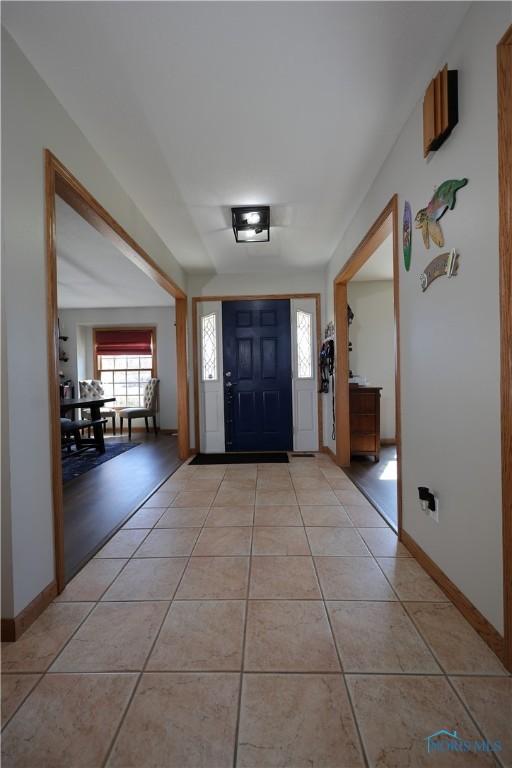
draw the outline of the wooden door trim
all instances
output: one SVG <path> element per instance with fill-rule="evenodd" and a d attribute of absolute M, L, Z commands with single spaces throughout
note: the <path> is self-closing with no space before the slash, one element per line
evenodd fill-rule
<path fill-rule="evenodd" d="M 189 454 L 188 413 L 188 385 L 186 351 L 186 294 L 155 262 L 55 156 L 50 150 L 44 149 L 45 175 L 45 231 L 47 306 L 48 384 L 49 388 L 51 469 L 53 512 L 55 575 L 58 593 L 64 589 L 64 532 L 62 478 L 60 448 L 60 407 L 58 366 L 58 320 L 56 230 L 56 207 L 55 198 L 57 194 L 100 233 L 104 236 L 149 277 L 176 299 L 178 431 L 178 443 L 179 457 L 184 460 Z"/>
<path fill-rule="evenodd" d="M 398 212 L 398 197 L 395 193 L 388 203 L 334 279 L 334 306 L 336 337 L 336 379 L 335 402 L 336 428 L 336 461 L 339 466 L 347 466 L 350 462 L 349 382 L 348 335 L 347 310 L 347 284 L 371 256 L 390 233 L 393 237 L 393 286 L 394 308 L 395 364 L 395 412 L 397 463 L 397 518 L 399 539 L 402 531 L 401 415 L 400 358 L 400 308 L 399 285 Z"/>
<path fill-rule="evenodd" d="M 499 210 L 500 297 L 501 397 L 502 498 L 503 579 L 504 623 L 504 665 L 512 672 L 512 24 L 497 45 L 498 140 Z"/>
<path fill-rule="evenodd" d="M 198 296 L 192 297 L 192 323 L 193 335 L 192 344 L 193 366 L 193 384 L 195 452 L 199 452 L 200 446 L 199 401 L 199 365 L 198 356 L 199 352 L 198 343 L 197 304 L 202 302 L 217 301 L 240 301 L 263 300 L 295 299 L 310 298 L 315 299 L 316 310 L 317 352 L 319 352 L 322 334 L 321 323 L 321 293 L 290 293 L 288 294 L 274 294 L 206 296 Z M 322 451 L 323 437 L 323 424 L 322 403 L 319 393 L 317 397 L 318 421 L 318 431 L 319 451 Z"/>

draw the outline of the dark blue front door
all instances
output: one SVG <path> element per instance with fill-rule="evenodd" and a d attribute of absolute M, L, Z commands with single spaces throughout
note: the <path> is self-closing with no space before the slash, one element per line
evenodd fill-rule
<path fill-rule="evenodd" d="M 290 300 L 223 301 L 223 356 L 226 451 L 268 451 L 293 450 L 292 422 L 291 336 L 290 321 Z"/>

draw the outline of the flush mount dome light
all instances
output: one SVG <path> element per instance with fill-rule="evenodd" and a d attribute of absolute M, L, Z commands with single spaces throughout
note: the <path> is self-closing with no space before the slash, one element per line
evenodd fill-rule
<path fill-rule="evenodd" d="M 245 206 L 241 207 L 232 208 L 232 224 L 236 243 L 267 242 L 270 240 L 270 210 L 269 206 Z"/>

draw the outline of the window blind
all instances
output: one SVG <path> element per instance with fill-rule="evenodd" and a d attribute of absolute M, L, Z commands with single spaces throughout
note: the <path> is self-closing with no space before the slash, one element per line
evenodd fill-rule
<path fill-rule="evenodd" d="M 152 331 L 149 329 L 113 329 L 111 330 L 100 330 L 96 331 L 96 355 L 131 355 L 135 356 L 152 355 Z"/>

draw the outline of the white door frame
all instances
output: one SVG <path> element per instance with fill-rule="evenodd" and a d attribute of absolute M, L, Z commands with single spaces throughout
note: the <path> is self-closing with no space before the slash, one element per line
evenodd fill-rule
<path fill-rule="evenodd" d="M 308 451 L 319 451 L 318 416 L 318 350 L 316 320 L 316 301 L 312 298 L 291 298 L 290 303 L 291 335 L 292 367 L 293 437 L 293 450 L 297 452 Z M 297 314 L 300 310 L 310 315 L 311 329 L 311 344 L 312 352 L 311 377 L 299 378 L 297 323 Z"/>
<path fill-rule="evenodd" d="M 200 415 L 200 452 L 205 453 L 225 453 L 225 433 L 224 410 L 222 318 L 222 301 L 205 301 L 197 304 L 197 342 L 199 375 L 195 383 L 199 387 Z M 215 316 L 216 340 L 216 376 L 212 380 L 204 379 L 202 368 L 202 317 Z"/>
<path fill-rule="evenodd" d="M 222 301 L 276 300 L 283 299 L 296 300 L 309 299 L 313 300 L 314 324 L 315 328 L 314 337 L 314 364 L 316 380 L 316 388 L 318 392 L 318 361 L 317 357 L 320 339 L 321 327 L 321 293 L 302 293 L 300 294 L 281 294 L 249 295 L 196 296 L 192 298 L 193 348 L 193 359 L 194 373 L 193 377 L 194 391 L 194 430 L 196 451 L 200 450 L 204 452 L 203 445 L 205 445 L 203 426 L 205 422 L 203 388 L 201 378 L 201 328 L 200 317 L 205 314 L 204 305 L 209 303 L 216 306 L 216 311 L 218 315 L 217 332 L 220 343 L 217 350 L 218 370 L 221 374 L 218 378 L 223 388 L 222 310 Z M 223 390 L 222 392 L 222 422 L 216 431 L 217 437 L 212 443 L 211 439 L 206 441 L 211 445 L 219 446 L 222 432 L 222 447 L 209 447 L 209 452 L 225 452 L 224 431 Z M 316 420 L 317 428 L 317 450 L 322 450 L 323 444 L 323 423 L 320 394 L 317 394 Z M 202 310 L 199 305 L 203 305 Z"/>

